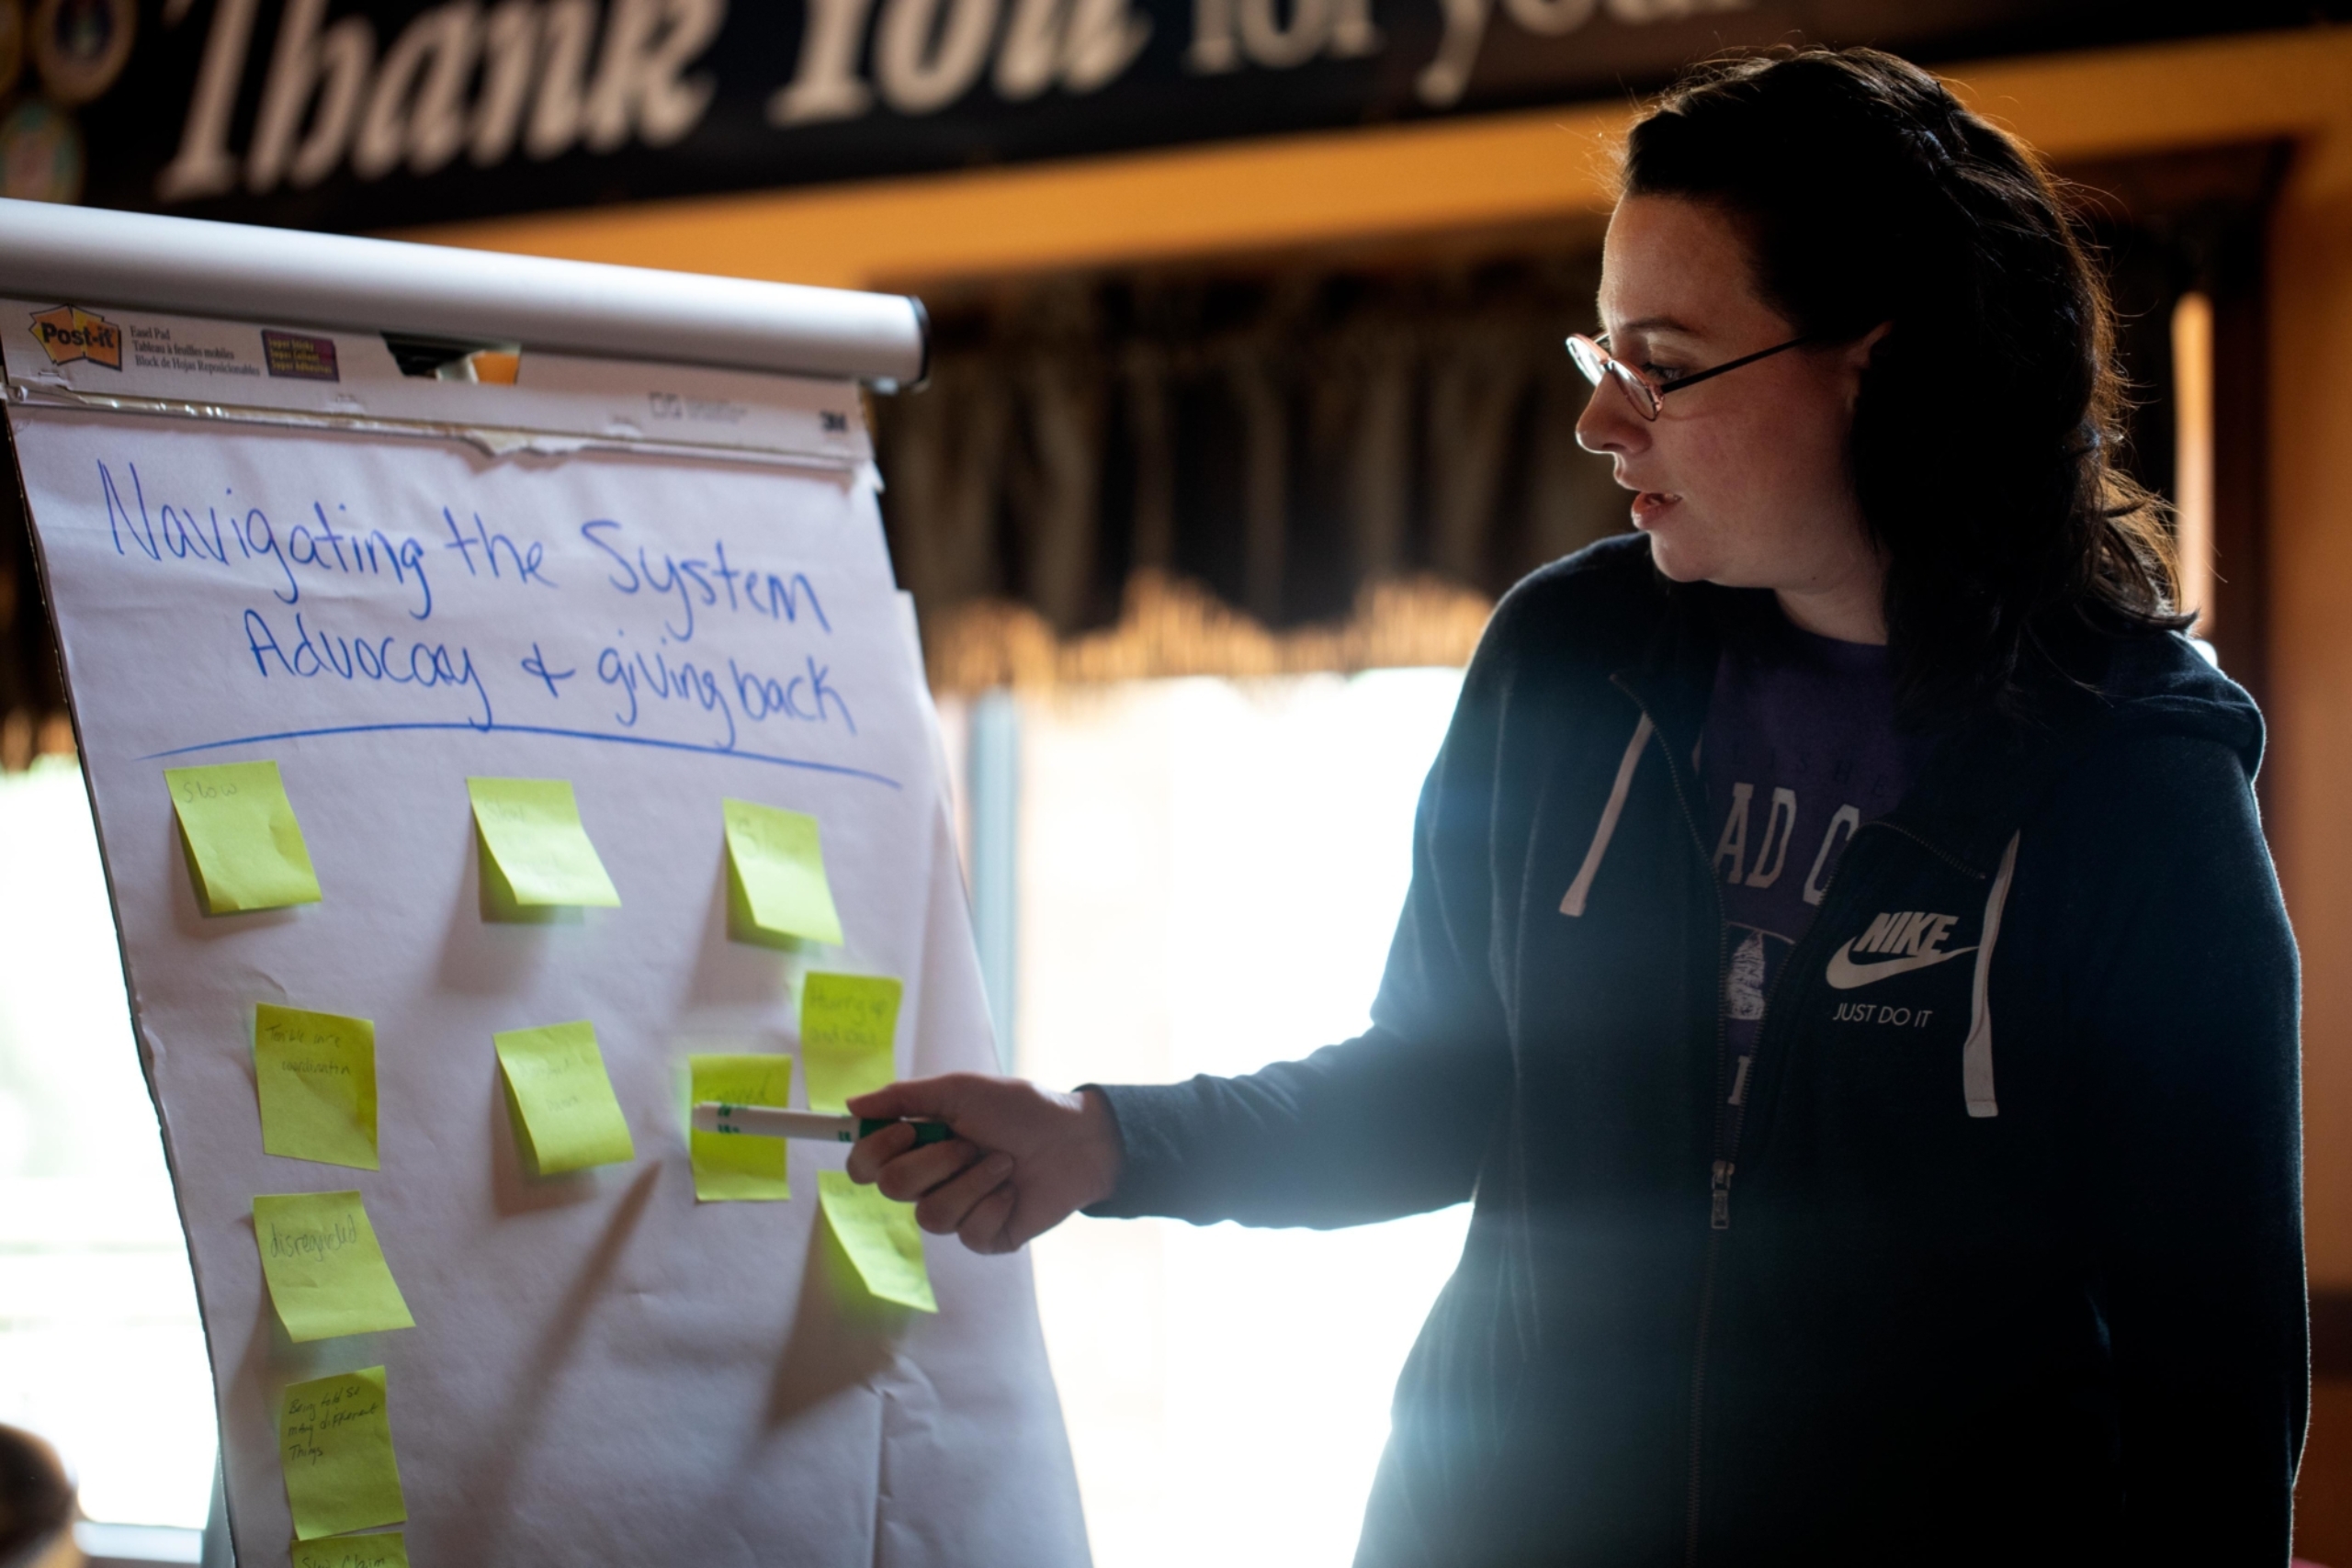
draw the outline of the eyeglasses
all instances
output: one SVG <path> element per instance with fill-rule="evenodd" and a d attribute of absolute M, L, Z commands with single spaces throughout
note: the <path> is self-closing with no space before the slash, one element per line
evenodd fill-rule
<path fill-rule="evenodd" d="M 1606 346 L 1606 340 L 1574 333 L 1566 339 L 1566 346 L 1576 367 L 1596 387 L 1606 378 L 1612 379 L 1645 420 L 1655 422 L 1660 415 L 1662 397 L 1813 341 L 1809 333 L 1708 368 L 1683 375 L 1662 386 L 1614 356 Z"/>

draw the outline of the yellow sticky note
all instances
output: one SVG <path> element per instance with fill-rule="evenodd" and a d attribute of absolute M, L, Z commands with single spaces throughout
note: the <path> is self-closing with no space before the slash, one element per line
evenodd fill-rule
<path fill-rule="evenodd" d="M 297 1538 L 305 1540 L 403 1521 L 406 1513 L 388 1419 L 385 1368 L 378 1367 L 290 1384 L 283 1393 L 279 1423 L 281 1463 Z"/>
<path fill-rule="evenodd" d="M 875 1186 L 856 1184 L 845 1172 L 820 1172 L 820 1204 L 833 1233 L 873 1297 L 933 1314 L 938 1308 L 927 1273 L 921 1231 L 915 1219 L 913 1205 L 888 1200 Z"/>
<path fill-rule="evenodd" d="M 617 907 L 622 902 L 581 821 L 572 788 L 568 781 L 470 777 L 468 784 L 480 847 L 481 904 L 486 919 L 542 919 L 548 911 L 585 906 Z"/>
<path fill-rule="evenodd" d="M 370 1021 L 265 1004 L 256 1007 L 254 1049 L 264 1147 L 268 1154 L 372 1170 L 379 1168 L 373 1026 Z"/>
<path fill-rule="evenodd" d="M 410 1328 L 415 1325 L 389 1268 L 357 1190 L 254 1196 L 253 1206 L 255 1235 L 271 1298 L 289 1337 L 299 1343 L 347 1335 Z"/>
<path fill-rule="evenodd" d="M 824 868 L 817 818 L 807 814 L 727 798 L 722 802 L 729 867 L 730 933 L 736 940 L 771 944 L 799 939 L 831 944 L 842 943 L 842 932 Z"/>
<path fill-rule="evenodd" d="M 526 1158 L 538 1175 L 551 1175 L 635 1158 L 627 1122 L 604 1066 L 592 1023 L 582 1021 L 496 1033 L 494 1043 L 510 1106 Z"/>
<path fill-rule="evenodd" d="M 811 972 L 804 977 L 799 1032 L 811 1110 L 833 1113 L 846 1111 L 846 1100 L 888 1084 L 895 1077 L 894 1040 L 903 987 L 896 978 Z"/>
<path fill-rule="evenodd" d="M 299 824 L 274 760 L 262 761 L 164 770 L 198 892 L 209 915 L 245 912 L 321 901 L 322 895 Z"/>
<path fill-rule="evenodd" d="M 339 1538 L 311 1542 L 296 1541 L 291 1550 L 291 1568 L 410 1568 L 402 1532 L 393 1531 Z"/>
<path fill-rule="evenodd" d="M 703 1201 L 771 1201 L 789 1198 L 785 1139 L 690 1131 L 690 1149 L 696 1199 Z M 779 1055 L 697 1055 L 689 1057 L 691 1101 L 787 1107 L 793 1058 Z"/>

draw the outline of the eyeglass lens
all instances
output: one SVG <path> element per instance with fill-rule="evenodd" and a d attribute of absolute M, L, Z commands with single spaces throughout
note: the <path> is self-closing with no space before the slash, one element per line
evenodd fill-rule
<path fill-rule="evenodd" d="M 1655 422 L 1660 411 L 1657 392 L 1639 374 L 1607 353 L 1599 344 L 1579 334 L 1567 339 L 1566 346 L 1575 365 L 1589 382 L 1598 386 L 1605 376 L 1612 378 L 1644 418 Z"/>

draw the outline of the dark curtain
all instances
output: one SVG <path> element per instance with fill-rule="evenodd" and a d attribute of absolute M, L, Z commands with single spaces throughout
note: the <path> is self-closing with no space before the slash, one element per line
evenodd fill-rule
<path fill-rule="evenodd" d="M 1064 637 L 1116 622 L 1127 577 L 1146 569 L 1193 581 L 1268 627 L 1344 619 L 1368 582 L 1428 574 L 1495 596 L 1532 568 L 1625 525 L 1626 505 L 1604 462 L 1576 448 L 1572 426 L 1589 391 L 1561 347 L 1567 332 L 1590 330 L 1599 257 L 1589 254 L 1399 275 L 1296 270 L 1237 276 L 1154 275 L 1043 281 L 934 306 L 935 348 L 928 387 L 876 404 L 885 513 L 898 570 L 928 622 L 979 599 L 1016 600 Z"/>

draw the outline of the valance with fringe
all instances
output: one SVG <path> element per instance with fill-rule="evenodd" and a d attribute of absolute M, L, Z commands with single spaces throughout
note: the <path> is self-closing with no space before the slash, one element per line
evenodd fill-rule
<path fill-rule="evenodd" d="M 1323 272 L 1233 279 L 1159 276 L 1053 280 L 937 304 L 931 385 L 877 405 L 885 516 L 900 580 L 917 598 L 934 682 L 950 690 L 1009 682 L 1462 661 L 1493 598 L 1528 570 L 1624 525 L 1627 506 L 1604 461 L 1577 448 L 1572 426 L 1589 391 L 1561 347 L 1566 333 L 1590 329 L 1598 258 L 1584 254 L 1393 276 Z"/>

